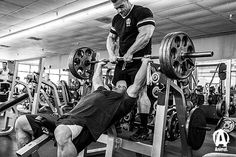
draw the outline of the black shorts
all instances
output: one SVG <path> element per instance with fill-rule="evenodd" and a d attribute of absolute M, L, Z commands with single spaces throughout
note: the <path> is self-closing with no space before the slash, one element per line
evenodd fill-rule
<path fill-rule="evenodd" d="M 121 66 L 116 66 L 115 69 L 114 73 L 113 82 L 112 80 L 113 85 L 117 85 L 115 84 L 120 80 L 125 80 L 127 84 L 127 86 L 131 86 L 129 85 L 133 84 L 135 76 L 136 76 L 136 74 L 138 71 L 140 67 L 141 66 L 135 66 L 131 68 L 127 68 L 124 70 L 123 71 Z"/>
<path fill-rule="evenodd" d="M 78 153 L 84 149 L 86 147 L 92 142 L 94 141 L 94 139 L 89 130 L 86 126 L 83 126 L 83 128 L 80 134 L 72 141 L 76 148 Z M 44 132 L 44 127 L 39 124 L 41 123 L 37 123 L 37 121 L 36 119 L 39 115 L 26 115 L 27 118 L 30 124 L 33 131 L 34 137 L 37 138 L 43 134 Z M 54 131 L 57 125 L 62 124 L 67 125 L 71 125 L 71 124 L 60 122 L 62 123 L 58 123 L 58 118 L 57 118 L 54 116 L 47 114 L 48 115 L 43 114 L 45 115 L 40 115 L 41 116 L 45 118 L 46 118 L 47 121 L 52 124 L 50 128 L 47 129 L 52 133 L 54 133 Z"/>

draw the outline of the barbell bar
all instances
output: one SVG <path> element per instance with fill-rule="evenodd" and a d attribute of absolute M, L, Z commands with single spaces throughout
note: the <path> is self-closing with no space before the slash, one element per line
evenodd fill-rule
<path fill-rule="evenodd" d="M 212 57 L 214 53 L 212 52 L 214 51 L 203 51 L 203 52 L 187 53 L 183 53 L 182 52 L 181 57 L 186 58 L 193 58 L 208 57 Z M 95 64 L 101 62 L 111 62 L 107 59 L 102 59 L 104 60 L 99 60 L 91 61 L 87 60 L 85 61 L 85 65 L 87 66 L 91 64 Z M 144 58 L 157 59 L 159 59 L 159 56 L 152 56 L 148 55 L 150 56 L 139 57 L 135 57 L 131 59 L 134 60 L 140 60 Z M 117 61 L 124 61 L 124 58 L 122 57 L 117 57 Z"/>
<path fill-rule="evenodd" d="M 134 60 L 141 60 L 143 58 L 158 59 L 159 59 L 159 56 L 145 56 L 143 57 L 135 57 L 131 59 Z M 89 65 L 90 64 L 95 64 L 99 62 L 111 62 L 107 59 L 102 59 L 104 60 L 90 61 L 89 60 L 85 62 Z M 117 61 L 124 61 L 124 58 L 122 57 L 117 57 Z"/>

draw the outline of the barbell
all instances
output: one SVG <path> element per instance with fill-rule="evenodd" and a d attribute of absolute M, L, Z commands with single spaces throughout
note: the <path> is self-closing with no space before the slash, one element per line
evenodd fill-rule
<path fill-rule="evenodd" d="M 185 79 L 191 74 L 194 69 L 195 65 L 195 58 L 206 57 L 213 57 L 213 51 L 196 52 L 192 41 L 186 33 L 182 32 L 173 32 L 175 33 L 170 33 L 165 36 L 162 41 L 160 47 L 159 52 L 159 56 L 143 56 L 152 59 L 159 59 L 160 63 L 161 71 L 163 73 L 168 77 L 172 79 Z M 69 68 L 73 76 L 80 79 L 86 79 L 91 78 L 94 72 L 94 65 L 100 61 L 109 62 L 107 59 L 103 60 L 96 60 L 96 54 L 91 48 L 85 47 L 81 47 L 70 53 L 69 58 Z M 118 57 L 116 61 L 124 61 L 123 57 Z M 140 60 L 144 57 L 134 57 L 133 60 Z"/>
<path fill-rule="evenodd" d="M 132 60 L 141 60 L 143 58 L 158 59 L 159 59 L 159 56 L 151 56 L 147 55 L 149 56 L 137 57 L 132 58 Z M 91 64 L 95 64 L 102 61 L 105 62 L 109 62 L 109 60 L 107 59 L 102 59 L 104 60 L 92 61 L 88 61 L 87 59 L 86 63 L 87 65 Z M 117 57 L 117 60 L 115 61 L 124 61 L 124 58 L 122 57 Z"/>
<path fill-rule="evenodd" d="M 213 52 L 211 51 L 207 51 L 205 52 L 195 52 L 195 54 L 187 53 L 182 53 L 181 56 L 183 58 L 194 58 L 205 57 L 209 57 L 213 56 Z M 91 64 L 95 64 L 101 62 L 107 62 L 105 63 L 111 62 L 107 59 L 102 59 L 104 60 L 95 60 L 93 61 L 85 60 L 84 65 L 87 66 Z M 159 56 L 151 56 L 147 55 L 149 56 L 137 57 L 132 58 L 132 60 L 140 60 L 144 58 L 155 59 L 159 59 Z M 124 58 L 122 57 L 117 57 L 117 61 L 124 61 Z"/>

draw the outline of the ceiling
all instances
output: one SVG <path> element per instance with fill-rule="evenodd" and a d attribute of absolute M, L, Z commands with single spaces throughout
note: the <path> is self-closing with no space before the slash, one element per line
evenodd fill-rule
<path fill-rule="evenodd" d="M 21 0 L 0 0 L 0 59 L 19 59 L 35 58 L 43 56 L 47 56 L 67 54 L 77 47 L 87 46 L 97 51 L 101 51 L 106 50 L 105 43 L 110 27 L 111 19 L 116 13 L 109 0 Z M 145 6 L 152 10 L 157 24 L 153 37 L 153 43 L 158 44 L 167 33 L 177 31 L 183 31 L 188 33 L 191 38 L 198 38 L 236 33 L 236 0 L 129 0 L 133 3 Z"/>

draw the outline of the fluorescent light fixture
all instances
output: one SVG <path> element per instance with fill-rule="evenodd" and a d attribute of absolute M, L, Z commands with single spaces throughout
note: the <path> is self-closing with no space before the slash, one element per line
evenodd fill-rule
<path fill-rule="evenodd" d="M 84 9 L 80 11 L 66 15 L 57 19 L 54 19 L 50 21 L 28 28 L 23 29 L 19 31 L 13 32 L 4 36 L 0 37 L 0 41 L 1 43 L 5 43 L 10 41 L 16 39 L 33 34 L 40 32 L 45 32 L 51 29 L 61 27 L 66 24 L 72 21 L 76 21 L 81 22 L 85 21 L 94 17 L 96 17 L 96 15 L 100 14 L 105 10 L 112 9 L 112 4 L 108 1 L 97 5 L 93 6 L 88 9 Z"/>
<path fill-rule="evenodd" d="M 101 3 L 93 6 L 91 6 L 88 8 L 80 10 L 76 12 L 71 13 L 63 16 L 56 19 L 55 18 L 43 23 L 33 26 L 12 32 L 9 34 L 0 37 L 0 42 L 3 43 L 10 42 L 11 40 L 18 39 L 23 37 L 27 37 L 29 35 L 36 34 L 39 32 L 45 32 L 51 30 L 49 29 L 53 29 L 61 27 L 63 28 L 63 25 L 65 25 L 71 22 L 72 21 L 76 21 L 81 22 L 86 21 L 90 19 L 92 19 L 98 15 L 101 15 L 108 12 L 115 13 L 115 9 L 113 7 L 112 3 L 108 1 L 105 1 Z M 129 0 L 133 3 L 134 2 L 141 2 L 145 0 Z"/>

